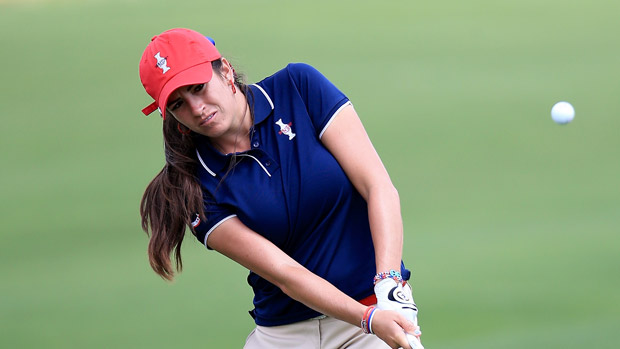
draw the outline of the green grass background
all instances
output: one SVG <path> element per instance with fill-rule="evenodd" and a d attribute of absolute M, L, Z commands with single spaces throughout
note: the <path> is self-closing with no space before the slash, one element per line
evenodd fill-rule
<path fill-rule="evenodd" d="M 323 72 L 352 99 L 401 196 L 405 230 L 404 260 L 414 270 L 414 287 L 426 348 L 616 348 L 620 314 L 620 42 L 620 2 L 613 0 L 573 1 L 289 1 L 27 0 L 0 0 L 0 224 L 0 348 L 166 348 L 175 347 L 240 348 L 254 325 L 246 312 L 251 308 L 251 291 L 245 282 L 246 270 L 216 253 L 207 251 L 190 236 L 184 243 L 185 270 L 172 285 L 161 280 L 149 268 L 146 255 L 147 238 L 139 226 L 138 204 L 145 186 L 164 163 L 159 117 L 144 118 L 139 110 L 150 102 L 138 78 L 138 61 L 150 37 L 172 27 L 191 27 L 215 38 L 220 51 L 254 82 L 295 60 L 310 63 Z M 578 112 L 573 123 L 562 127 L 553 123 L 548 112 L 558 100 L 571 101 Z"/>

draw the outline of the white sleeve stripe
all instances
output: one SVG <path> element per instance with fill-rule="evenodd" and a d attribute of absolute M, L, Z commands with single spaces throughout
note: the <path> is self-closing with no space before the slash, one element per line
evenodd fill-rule
<path fill-rule="evenodd" d="M 321 139 L 324 133 L 329 126 L 337 115 L 346 107 L 353 104 L 349 101 L 348 101 L 339 108 L 338 109 L 331 117 L 319 135 L 319 139 Z"/>
<path fill-rule="evenodd" d="M 210 229 L 209 230 L 206 234 L 204 239 L 203 243 L 207 248 L 207 240 L 209 236 L 213 231 L 215 229 L 224 222 L 232 218 L 237 217 L 237 216 L 238 215 L 234 214 L 224 218 L 221 220 Z"/>
<path fill-rule="evenodd" d="M 252 84 L 252 86 L 254 86 L 258 88 L 264 95 L 268 101 L 270 105 L 272 110 L 274 109 L 274 105 L 271 99 L 267 93 L 266 93 L 262 87 L 256 84 Z"/>

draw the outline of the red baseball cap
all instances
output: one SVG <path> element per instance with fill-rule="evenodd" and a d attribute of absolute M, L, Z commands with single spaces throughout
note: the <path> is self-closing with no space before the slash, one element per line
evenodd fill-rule
<path fill-rule="evenodd" d="M 147 116 L 159 108 L 162 118 L 166 118 L 166 105 L 170 94 L 178 87 L 209 82 L 212 77 L 212 69 L 211 62 L 222 57 L 211 41 L 203 35 L 193 30 L 182 28 L 174 28 L 166 31 L 152 38 L 141 58 L 139 69 L 141 81 L 146 91 L 155 101 L 141 111 Z"/>

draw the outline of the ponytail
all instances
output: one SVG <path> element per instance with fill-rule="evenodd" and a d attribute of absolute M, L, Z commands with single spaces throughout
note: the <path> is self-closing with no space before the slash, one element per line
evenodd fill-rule
<path fill-rule="evenodd" d="M 173 117 L 167 117 L 163 123 L 163 128 L 166 163 L 163 168 L 147 186 L 140 205 L 140 211 L 142 219 L 142 228 L 148 235 L 151 230 L 148 248 L 149 262 L 154 271 L 166 280 L 173 280 L 174 272 L 170 259 L 170 255 L 173 250 L 178 272 L 182 271 L 181 247 L 186 227 L 190 224 L 189 220 L 197 213 L 204 218 L 204 211 L 201 187 L 196 177 L 196 163 L 195 146 L 191 134 L 184 134 L 178 131 L 179 122 Z"/>

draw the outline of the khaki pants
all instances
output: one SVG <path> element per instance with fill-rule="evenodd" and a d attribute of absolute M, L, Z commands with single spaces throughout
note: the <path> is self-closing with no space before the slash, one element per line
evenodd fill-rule
<path fill-rule="evenodd" d="M 307 349 L 333 349 L 340 348 L 363 349 L 378 349 L 391 348 L 380 339 L 374 335 L 364 334 L 360 328 L 339 320 L 329 317 L 320 317 L 286 325 L 269 327 L 257 326 L 248 336 L 244 349 L 280 349 L 284 348 Z"/>

